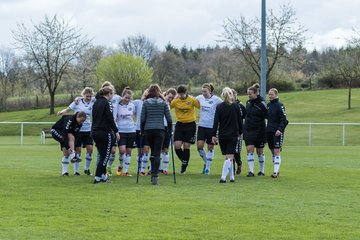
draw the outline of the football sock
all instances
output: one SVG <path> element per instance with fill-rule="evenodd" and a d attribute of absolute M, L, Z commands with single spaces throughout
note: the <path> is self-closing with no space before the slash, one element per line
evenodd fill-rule
<path fill-rule="evenodd" d="M 203 149 L 198 149 L 199 154 L 202 159 L 204 162 L 205 165 L 207 161 L 206 153 Z"/>
<path fill-rule="evenodd" d="M 86 156 L 85 168 L 83 169 L 87 170 L 91 167 L 90 166 L 92 159 L 92 153 L 87 153 Z"/>
<path fill-rule="evenodd" d="M 229 170 L 230 174 L 230 180 L 234 180 L 234 162 L 235 161 L 227 160 L 230 161 L 230 166 Z"/>
<path fill-rule="evenodd" d="M 62 174 L 66 173 L 68 172 L 69 162 L 69 158 L 64 156 L 62 160 Z"/>
<path fill-rule="evenodd" d="M 214 157 L 214 150 L 209 150 L 206 156 L 207 159 L 211 159 L 211 161 Z"/>
<path fill-rule="evenodd" d="M 183 163 L 184 161 L 186 165 L 188 165 L 190 157 L 190 149 L 184 149 L 183 152 Z"/>
<path fill-rule="evenodd" d="M 123 154 L 119 153 L 119 167 L 123 168 L 123 163 L 126 157 L 125 154 Z"/>
<path fill-rule="evenodd" d="M 223 166 L 221 179 L 224 180 L 226 180 L 226 178 L 229 172 L 229 168 L 231 167 L 231 163 L 230 160 L 226 159 L 224 162 Z"/>
<path fill-rule="evenodd" d="M 259 155 L 258 154 L 258 159 L 260 167 L 260 171 L 263 173 L 264 173 L 265 163 L 265 155 L 263 154 Z"/>
<path fill-rule="evenodd" d="M 279 156 L 275 156 L 274 163 L 274 172 L 277 173 L 279 172 L 280 165 L 281 163 L 281 159 L 280 154 Z"/>
<path fill-rule="evenodd" d="M 210 171 L 210 169 L 212 162 L 212 158 L 207 158 L 205 169 L 209 171 Z"/>
<path fill-rule="evenodd" d="M 80 162 L 76 161 L 74 164 L 74 173 L 79 172 Z"/>
<path fill-rule="evenodd" d="M 116 156 L 115 157 L 115 153 L 110 153 L 109 159 L 107 165 L 109 167 L 111 167 L 114 161 Z"/>
<path fill-rule="evenodd" d="M 181 149 L 175 149 L 176 154 L 178 158 L 182 161 L 183 160 L 183 156 L 184 152 L 183 149 L 179 148 Z"/>
<path fill-rule="evenodd" d="M 169 154 L 168 152 L 164 152 L 163 154 L 162 161 L 163 165 L 163 169 L 164 171 L 168 171 L 169 161 Z"/>
<path fill-rule="evenodd" d="M 143 172 L 144 174 L 148 160 L 148 153 L 147 153 L 143 154 L 143 155 L 141 159 L 141 172 Z"/>
<path fill-rule="evenodd" d="M 124 166 L 123 170 L 124 168 L 123 172 L 126 173 L 127 173 L 129 168 L 131 157 L 131 155 L 130 154 L 126 154 L 126 156 L 124 158 Z"/>
<path fill-rule="evenodd" d="M 254 173 L 254 153 L 248 153 L 247 156 L 249 171 L 250 172 Z"/>

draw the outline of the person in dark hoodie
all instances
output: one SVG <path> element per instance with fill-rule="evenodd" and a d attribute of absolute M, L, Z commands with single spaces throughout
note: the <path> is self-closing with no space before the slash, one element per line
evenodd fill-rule
<path fill-rule="evenodd" d="M 96 144 L 97 149 L 100 157 L 97 165 L 94 183 L 108 182 L 108 177 L 106 174 L 106 167 L 110 157 L 112 147 L 116 139 L 117 142 L 120 138 L 117 127 L 114 120 L 113 113 L 113 106 L 110 100 L 112 99 L 114 92 L 113 88 L 109 86 L 105 86 L 99 90 L 96 96 L 96 101 L 93 106 L 92 115 L 93 122 L 92 127 L 92 136 Z"/>
<path fill-rule="evenodd" d="M 230 182 L 234 182 L 234 169 L 233 165 L 234 159 L 234 155 L 236 152 L 236 147 L 238 138 L 242 133 L 242 118 L 239 104 L 235 102 L 235 98 L 231 89 L 227 87 L 225 87 L 222 92 L 223 102 L 217 105 L 213 124 L 212 137 L 212 143 L 215 144 L 217 143 L 217 139 L 216 135 L 218 131 L 219 143 L 222 154 L 226 156 L 224 161 L 220 183 L 226 183 L 226 178 L 229 172 L 230 174 Z"/>
<path fill-rule="evenodd" d="M 160 87 L 156 84 L 151 84 L 148 90 L 148 93 L 146 97 L 142 107 L 141 118 L 141 132 L 145 137 L 144 142 L 148 144 L 151 150 L 150 158 L 151 164 L 151 183 L 154 185 L 158 185 L 158 176 L 160 161 L 160 156 L 163 143 L 165 137 L 165 133 L 164 116 L 167 122 L 167 126 L 172 126 L 172 120 L 169 108 L 166 102 L 164 97 L 162 96 Z M 170 136 L 171 136 L 171 128 L 168 128 Z"/>
<path fill-rule="evenodd" d="M 51 131 L 53 138 L 60 143 L 61 149 L 63 153 L 62 166 L 62 176 L 69 176 L 68 172 L 69 160 L 73 162 L 77 161 L 77 156 L 75 150 L 75 137 L 80 130 L 83 124 L 86 119 L 86 115 L 84 111 L 80 111 L 72 115 L 67 115 L 63 116 L 52 126 Z M 75 172 L 74 175 L 81 175 L 77 172 Z"/>
<path fill-rule="evenodd" d="M 281 151 L 284 135 L 284 131 L 288 123 L 287 116 L 286 118 L 285 108 L 283 104 L 279 101 L 278 94 L 278 90 L 274 88 L 271 88 L 268 93 L 268 96 L 270 101 L 267 105 L 267 114 L 268 120 L 267 124 L 266 131 L 268 146 L 272 153 L 272 158 L 274 165 L 274 171 L 271 177 L 275 178 L 279 177 L 279 172 L 281 161 L 280 153 Z"/>
<path fill-rule="evenodd" d="M 246 146 L 247 152 L 247 158 L 248 162 L 249 170 L 247 177 L 254 177 L 254 149 L 256 148 L 257 155 L 259 160 L 260 170 L 257 175 L 260 176 L 264 176 L 265 160 L 265 156 L 263 152 L 264 147 L 266 142 L 265 120 L 267 116 L 267 107 L 265 101 L 259 94 L 259 90 L 260 86 L 257 83 L 252 86 L 248 88 L 247 92 L 249 99 L 246 104 L 246 114 L 245 118 L 243 134 Z"/>

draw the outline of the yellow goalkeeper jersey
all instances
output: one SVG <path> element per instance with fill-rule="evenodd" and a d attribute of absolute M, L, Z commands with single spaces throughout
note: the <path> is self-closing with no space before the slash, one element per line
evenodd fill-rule
<path fill-rule="evenodd" d="M 171 103 L 171 109 L 175 108 L 175 114 L 178 122 L 187 123 L 196 121 L 195 107 L 200 109 L 200 104 L 198 100 L 192 96 L 189 95 L 183 100 L 179 98 L 174 99 Z"/>

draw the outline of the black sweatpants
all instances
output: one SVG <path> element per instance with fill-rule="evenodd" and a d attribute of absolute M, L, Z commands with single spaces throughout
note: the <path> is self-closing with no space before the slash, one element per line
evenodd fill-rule
<path fill-rule="evenodd" d="M 160 156 L 164 139 L 165 137 L 165 130 L 153 129 L 149 130 L 145 130 L 145 134 L 146 142 L 149 143 L 149 144 L 151 151 L 150 159 L 151 163 L 151 173 L 153 177 L 157 177 L 158 175 L 158 171 L 160 164 Z"/>
<path fill-rule="evenodd" d="M 98 177 L 102 177 L 102 175 L 106 174 L 106 167 L 110 156 L 111 150 L 113 143 L 115 140 L 115 138 L 112 132 L 102 131 L 92 131 L 92 136 L 96 144 L 97 149 L 100 156 L 100 159 L 96 169 L 96 173 L 95 176 Z"/>

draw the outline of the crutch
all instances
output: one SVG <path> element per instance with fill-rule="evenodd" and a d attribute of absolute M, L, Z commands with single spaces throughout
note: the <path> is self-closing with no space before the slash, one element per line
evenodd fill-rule
<path fill-rule="evenodd" d="M 139 145 L 139 147 L 140 151 L 139 149 L 138 162 L 137 173 L 136 184 L 138 184 L 139 178 L 139 174 L 141 166 L 142 154 L 142 140 L 143 136 L 140 136 Z"/>
<path fill-rule="evenodd" d="M 173 176 L 174 184 L 176 184 L 176 174 L 175 170 L 174 155 L 174 149 L 172 136 L 170 136 L 171 149 L 172 155 L 172 160 L 173 172 Z"/>

